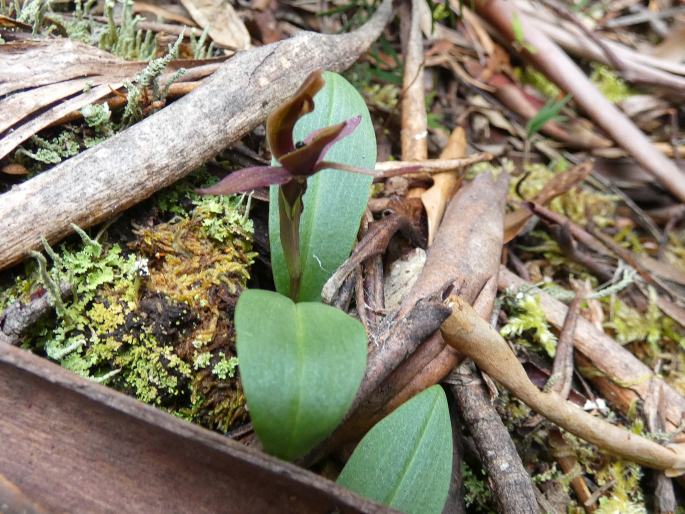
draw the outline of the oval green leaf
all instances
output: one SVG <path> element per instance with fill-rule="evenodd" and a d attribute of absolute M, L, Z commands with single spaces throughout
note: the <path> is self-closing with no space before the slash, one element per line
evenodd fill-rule
<path fill-rule="evenodd" d="M 436 385 L 422 392 L 375 425 L 358 445 L 337 480 L 339 484 L 363 496 L 408 514 L 441 514 L 447 496 L 452 472 L 452 436 L 447 402 L 443 389 Z"/>
<path fill-rule="evenodd" d="M 323 439 L 339 424 L 355 396 L 365 370 L 367 349 L 366 335 L 362 324 L 338 309 L 319 303 L 295 303 L 290 299 L 275 292 L 259 290 L 249 290 L 242 293 L 236 306 L 235 317 L 237 348 L 241 379 L 254 429 L 266 451 L 283 459 L 292 460 L 302 455 Z"/>
<path fill-rule="evenodd" d="M 321 290 L 325 282 L 350 254 L 358 232 L 360 221 L 369 197 L 373 177 L 336 170 L 327 169 L 309 178 L 300 227 L 300 247 L 303 272 L 298 301 L 320 301 Z M 315 97 L 315 110 L 301 119 L 294 129 L 295 140 L 302 140 L 312 131 L 338 123 L 357 115 L 362 115 L 362 121 L 353 133 L 335 144 L 326 156 L 326 160 L 373 170 L 376 162 L 376 139 L 369 112 L 362 97 L 350 83 L 340 75 L 324 71 L 325 86 Z M 289 295 L 289 277 L 279 236 L 278 188 L 272 185 L 270 195 L 269 230 L 273 273 L 277 292 Z"/>

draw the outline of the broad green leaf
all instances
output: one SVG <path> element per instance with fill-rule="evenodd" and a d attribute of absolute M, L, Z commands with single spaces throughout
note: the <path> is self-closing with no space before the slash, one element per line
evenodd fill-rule
<path fill-rule="evenodd" d="M 337 480 L 339 484 L 363 496 L 409 514 L 440 514 L 447 498 L 452 468 L 452 434 L 446 398 L 441 386 L 433 386 L 416 396 L 374 426 L 358 445 Z"/>
<path fill-rule="evenodd" d="M 242 293 L 236 306 L 235 317 L 237 348 L 241 379 L 254 429 L 268 452 L 285 459 L 292 460 L 302 455 L 325 437 L 339 424 L 354 398 L 364 373 L 366 364 L 367 343 L 364 328 L 359 322 L 338 309 L 319 303 L 295 303 L 287 297 L 271 291 L 249 290 Z"/>
<path fill-rule="evenodd" d="M 300 246 L 303 273 L 298 301 L 319 301 L 323 284 L 349 255 L 353 247 L 363 212 L 368 200 L 372 178 L 364 175 L 329 169 L 316 174 L 308 180 L 308 188 L 304 198 L 304 209 L 301 220 L 300 233 L 301 241 Z M 376 160 L 376 143 L 374 131 L 368 110 L 362 97 L 346 79 L 334 73 L 324 72 L 325 86 L 315 97 L 315 110 L 301 119 L 296 126 L 294 133 L 296 140 L 302 140 L 314 130 L 338 123 L 357 115 L 362 115 L 362 121 L 354 133 L 335 144 L 326 156 L 326 160 L 373 170 Z M 287 296 L 289 289 L 289 279 L 279 235 L 278 190 L 275 186 L 271 188 L 270 201 L 269 230 L 273 273 L 277 291 Z"/>

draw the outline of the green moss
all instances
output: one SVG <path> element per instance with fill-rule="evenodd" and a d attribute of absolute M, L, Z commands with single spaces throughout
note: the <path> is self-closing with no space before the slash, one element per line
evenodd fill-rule
<path fill-rule="evenodd" d="M 634 93 L 624 80 L 614 71 L 602 64 L 594 63 L 592 65 L 593 70 L 590 79 L 607 99 L 613 103 L 617 103 L 622 101 L 634 94 Z"/>
<path fill-rule="evenodd" d="M 597 483 L 601 486 L 609 482 L 614 484 L 610 491 L 610 496 L 601 497 L 599 500 L 599 507 L 595 512 L 599 514 L 645 514 L 647 511 L 645 507 L 643 495 L 640 486 L 641 471 L 638 465 L 618 460 L 597 473 Z"/>
<path fill-rule="evenodd" d="M 664 345 L 668 342 L 676 343 L 681 349 L 685 349 L 685 335 L 677 323 L 671 318 L 663 314 L 656 304 L 657 294 L 654 288 L 649 288 L 649 304 L 646 312 L 642 313 L 626 304 L 617 297 L 612 297 L 609 301 L 609 320 L 605 323 L 606 327 L 613 330 L 618 341 L 624 344 L 636 342 L 644 342 L 648 344 L 653 356 L 657 356 L 664 351 Z"/>
<path fill-rule="evenodd" d="M 62 245 L 59 249 L 45 248 L 49 260 L 41 255 L 14 284 L 0 295 L 0 304 L 4 306 L 20 298 L 25 299 L 39 287 L 47 286 L 57 308 L 56 312 L 36 326 L 24 342 L 24 346 L 83 376 L 96 380 L 174 414 L 223 432 L 247 416 L 242 389 L 236 377 L 237 366 L 231 308 L 245 285 L 254 253 L 251 247 L 252 227 L 240 198 L 184 196 L 182 192 L 180 204 L 193 208 L 171 222 L 163 222 L 134 231 L 138 237 L 127 251 L 117 244 L 100 243 L 79 230 L 82 242 Z M 66 281 L 72 285 L 73 294 L 58 300 L 59 284 Z"/>
<path fill-rule="evenodd" d="M 548 99 L 555 99 L 559 97 L 562 91 L 543 74 L 532 67 L 527 66 L 524 68 L 515 68 L 514 73 L 515 77 L 522 83 L 532 86 Z"/>
<path fill-rule="evenodd" d="M 613 225 L 615 216 L 616 204 L 618 200 L 616 196 L 596 191 L 587 186 L 583 185 L 574 188 L 552 200 L 549 204 L 549 209 L 564 215 L 576 223 L 583 225 L 589 223 L 588 214 L 591 213 L 592 221 L 598 226 L 603 227 Z M 548 167 L 541 164 L 530 164 L 525 167 L 526 174 L 520 179 L 510 181 L 510 189 L 509 198 L 515 201 L 529 200 L 543 188 L 557 173 Z M 554 166 L 559 170 L 561 165 L 558 163 Z"/>
<path fill-rule="evenodd" d="M 503 307 L 509 316 L 507 322 L 500 330 L 501 335 L 506 338 L 516 338 L 517 342 L 528 344 L 534 342 L 541 346 L 550 357 L 555 357 L 557 339 L 550 329 L 540 303 L 539 296 L 519 292 L 505 295 L 503 301 Z"/>

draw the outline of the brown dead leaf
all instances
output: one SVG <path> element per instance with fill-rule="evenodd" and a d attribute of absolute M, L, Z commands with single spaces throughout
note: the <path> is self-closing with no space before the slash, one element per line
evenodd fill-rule
<path fill-rule="evenodd" d="M 428 223 L 428 245 L 431 245 L 445 210 L 447 204 L 458 188 L 460 180 L 459 171 L 456 170 L 434 175 L 433 180 L 433 185 L 421 195 L 421 199 L 424 205 L 426 211 Z M 467 145 L 465 132 L 462 127 L 457 127 L 450 136 L 447 144 L 440 155 L 441 159 L 458 159 L 466 156 L 467 149 Z"/>
<path fill-rule="evenodd" d="M 150 13 L 162 19 L 175 22 L 190 27 L 192 27 L 196 25 L 194 21 L 183 15 L 172 11 L 172 10 L 164 6 L 140 1 L 135 1 L 133 7 L 133 13 Z"/>
<path fill-rule="evenodd" d="M 685 59 L 685 22 L 680 21 L 673 26 L 664 40 L 660 44 L 653 48 L 648 53 L 658 58 L 676 63 L 682 63 Z"/>
<path fill-rule="evenodd" d="M 249 32 L 231 4 L 224 0 L 181 0 L 181 2 L 199 26 L 203 28 L 209 27 L 209 35 L 217 46 L 235 50 L 249 48 L 251 45 Z"/>

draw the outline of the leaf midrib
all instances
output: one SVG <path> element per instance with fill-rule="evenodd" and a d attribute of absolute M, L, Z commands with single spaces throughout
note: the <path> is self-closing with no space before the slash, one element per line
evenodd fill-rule
<path fill-rule="evenodd" d="M 421 428 L 420 435 L 417 442 L 414 446 L 412 453 L 406 465 L 405 465 L 401 475 L 394 488 L 391 492 L 391 496 L 388 500 L 383 502 L 385 505 L 392 506 L 395 499 L 400 490 L 402 490 L 401 486 L 413 464 L 423 440 L 426 435 L 427 429 L 440 396 L 435 393 L 435 397 L 427 415 Z"/>

